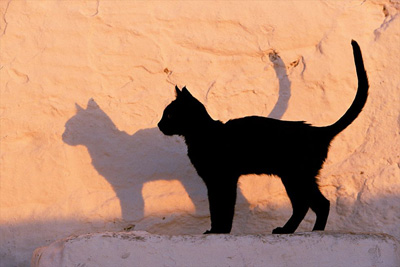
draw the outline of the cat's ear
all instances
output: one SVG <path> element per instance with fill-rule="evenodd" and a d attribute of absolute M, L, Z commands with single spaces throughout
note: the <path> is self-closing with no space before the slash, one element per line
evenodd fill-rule
<path fill-rule="evenodd" d="M 184 94 L 184 95 L 192 97 L 192 96 L 188 90 L 187 89 L 185 85 L 182 89 L 182 94 Z"/>
<path fill-rule="evenodd" d="M 182 92 L 180 90 L 176 84 L 175 89 L 175 93 L 176 95 L 174 96 L 179 97 L 180 96 Z"/>

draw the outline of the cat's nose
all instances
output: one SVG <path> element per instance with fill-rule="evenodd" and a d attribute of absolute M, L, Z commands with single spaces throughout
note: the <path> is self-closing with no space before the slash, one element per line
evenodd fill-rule
<path fill-rule="evenodd" d="M 157 125 L 160 131 L 162 131 L 162 126 L 163 128 L 161 121 L 157 124 Z"/>
<path fill-rule="evenodd" d="M 164 123 L 161 122 L 161 120 L 158 124 L 158 127 L 161 132 L 165 135 L 169 135 Z"/>

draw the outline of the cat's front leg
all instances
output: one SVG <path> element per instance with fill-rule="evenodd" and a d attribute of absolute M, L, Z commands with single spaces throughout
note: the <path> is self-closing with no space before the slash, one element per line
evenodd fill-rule
<path fill-rule="evenodd" d="M 205 232 L 204 234 L 226 234 L 230 233 L 232 226 L 234 214 L 234 209 L 236 200 L 237 184 L 237 179 L 233 178 L 229 179 L 225 177 L 223 179 L 219 178 L 214 179 L 210 182 L 206 183 L 208 191 L 209 206 L 210 210 L 211 222 L 211 229 Z"/>

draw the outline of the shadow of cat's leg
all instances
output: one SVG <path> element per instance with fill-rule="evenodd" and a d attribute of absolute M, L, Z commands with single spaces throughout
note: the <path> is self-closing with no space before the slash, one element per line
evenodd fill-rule
<path fill-rule="evenodd" d="M 121 209 L 121 216 L 124 221 L 128 223 L 138 221 L 143 218 L 144 214 L 144 200 L 142 194 L 142 185 L 138 185 L 128 188 L 114 188 L 116 195 L 119 200 Z"/>

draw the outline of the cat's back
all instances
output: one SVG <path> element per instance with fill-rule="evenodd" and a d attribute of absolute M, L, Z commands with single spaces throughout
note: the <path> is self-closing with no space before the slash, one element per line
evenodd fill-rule
<path fill-rule="evenodd" d="M 295 147 L 312 146 L 313 143 L 325 142 L 324 137 L 320 134 L 319 127 L 312 126 L 302 121 L 286 121 L 263 117 L 255 116 L 251 116 L 232 120 L 225 123 L 224 128 L 223 135 L 226 141 L 222 142 L 235 143 L 242 147 L 241 149 L 245 150 L 249 147 L 255 147 L 273 149 L 287 149 Z"/>
<path fill-rule="evenodd" d="M 310 131 L 313 127 L 303 121 L 286 121 L 263 117 L 257 116 L 250 116 L 231 120 L 225 123 L 225 131 L 240 132 L 252 134 L 262 133 L 264 136 L 265 134 L 272 135 L 277 135 L 288 134 L 296 132 L 298 134 L 301 132 L 306 132 Z"/>

